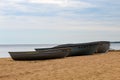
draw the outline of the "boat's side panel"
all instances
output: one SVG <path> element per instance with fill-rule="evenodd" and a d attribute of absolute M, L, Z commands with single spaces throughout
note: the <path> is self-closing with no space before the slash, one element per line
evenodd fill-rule
<path fill-rule="evenodd" d="M 69 56 L 73 56 L 82 55 L 87 55 L 95 53 L 98 47 L 98 43 L 94 42 L 88 42 L 90 43 L 85 43 L 71 44 L 65 44 L 56 46 L 53 48 L 65 47 L 63 48 L 67 47 L 71 48 L 71 50 Z"/>
<path fill-rule="evenodd" d="M 37 50 L 38 53 L 43 53 L 42 57 L 49 58 L 62 58 L 68 56 L 70 49 L 68 48 L 56 48 L 58 49 L 52 48 L 48 48 L 50 49 L 45 49 Z M 44 56 L 44 54 L 45 54 L 45 55 Z"/>
<path fill-rule="evenodd" d="M 89 55 L 95 53 L 96 49 L 97 49 L 98 45 L 91 45 L 93 46 L 85 45 L 87 46 L 82 46 L 78 47 L 80 46 L 76 47 L 71 47 L 71 51 L 69 55 L 69 56 L 73 56 L 84 55 Z"/>
<path fill-rule="evenodd" d="M 12 59 L 17 60 L 25 60 L 34 59 L 38 59 L 38 53 L 34 52 L 9 52 L 9 53 L 12 58 Z"/>

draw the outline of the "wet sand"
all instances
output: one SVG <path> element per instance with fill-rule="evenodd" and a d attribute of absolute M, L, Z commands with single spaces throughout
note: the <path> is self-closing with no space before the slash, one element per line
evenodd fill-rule
<path fill-rule="evenodd" d="M 0 58 L 0 80 L 120 80 L 120 51 L 111 51 L 105 54 L 98 54 L 86 56 L 66 57 L 68 58 L 59 59 L 47 60 L 27 61 L 15 61 L 10 58 Z"/>

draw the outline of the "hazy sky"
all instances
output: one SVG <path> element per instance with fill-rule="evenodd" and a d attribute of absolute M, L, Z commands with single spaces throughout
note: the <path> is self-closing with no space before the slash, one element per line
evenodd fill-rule
<path fill-rule="evenodd" d="M 36 43 L 43 44 L 48 44 L 53 43 L 51 44 L 58 43 L 75 43 L 92 41 L 101 40 L 116 41 L 120 41 L 120 0 L 0 0 L 0 44 L 22 44 L 26 43 L 27 44 L 31 43 L 32 44 L 38 44 Z"/>

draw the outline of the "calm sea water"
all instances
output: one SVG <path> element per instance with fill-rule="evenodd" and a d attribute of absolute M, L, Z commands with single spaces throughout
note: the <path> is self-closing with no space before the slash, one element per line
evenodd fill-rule
<path fill-rule="evenodd" d="M 44 44 L 46 45 L 40 44 L 42 45 L 0 45 L 0 58 L 9 57 L 11 56 L 7 53 L 10 51 L 34 51 L 35 48 L 44 48 L 56 46 L 55 44 Z M 110 49 L 120 50 L 120 43 L 111 43 Z"/>
<path fill-rule="evenodd" d="M 111 49 L 120 50 L 120 43 L 111 43 L 110 48 Z"/>

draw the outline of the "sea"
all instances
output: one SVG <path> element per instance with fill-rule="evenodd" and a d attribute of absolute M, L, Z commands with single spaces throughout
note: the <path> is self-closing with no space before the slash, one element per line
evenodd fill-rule
<path fill-rule="evenodd" d="M 36 51 L 33 49 L 38 48 L 49 48 L 59 45 L 57 44 L 14 44 L 10 45 L 0 45 L 0 58 L 3 58 L 10 57 L 9 53 L 7 52 L 21 51 Z M 112 43 L 111 41 L 110 49 L 115 50 L 120 50 L 120 43 Z"/>

